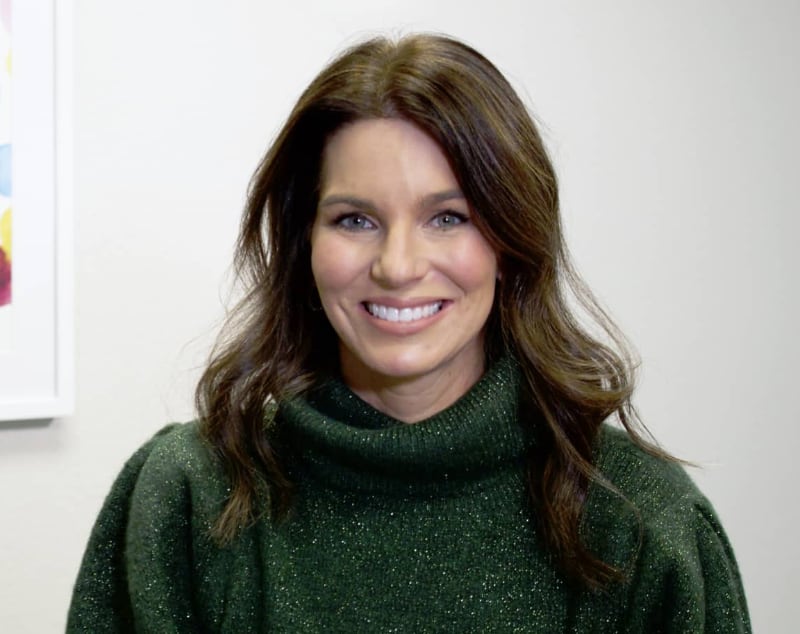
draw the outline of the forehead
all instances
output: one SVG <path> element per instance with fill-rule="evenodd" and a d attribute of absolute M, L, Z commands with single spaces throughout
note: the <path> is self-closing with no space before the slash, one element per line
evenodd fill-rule
<path fill-rule="evenodd" d="M 339 129 L 327 142 L 324 148 L 321 177 L 321 189 L 323 193 L 354 193 L 350 190 L 394 193 L 398 194 L 402 191 L 424 195 L 440 190 L 458 188 L 458 181 L 452 170 L 449 160 L 435 140 L 417 126 L 405 120 L 392 118 L 358 120 Z"/>

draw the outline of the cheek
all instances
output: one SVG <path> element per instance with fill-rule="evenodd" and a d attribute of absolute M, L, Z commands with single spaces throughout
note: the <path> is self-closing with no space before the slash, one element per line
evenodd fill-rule
<path fill-rule="evenodd" d="M 346 290 L 356 276 L 358 267 L 351 249 L 341 248 L 335 237 L 322 235 L 312 238 L 311 261 L 311 267 L 314 281 L 321 296 L 332 293 Z"/>
<path fill-rule="evenodd" d="M 480 294 L 485 293 L 493 298 L 498 269 L 496 256 L 490 246 L 482 237 L 477 236 L 463 245 L 456 257 L 452 258 L 450 267 L 453 279 L 465 290 Z"/>

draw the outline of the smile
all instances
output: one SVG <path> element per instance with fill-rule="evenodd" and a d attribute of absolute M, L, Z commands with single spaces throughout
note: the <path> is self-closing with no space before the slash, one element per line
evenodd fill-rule
<path fill-rule="evenodd" d="M 365 306 L 368 312 L 373 316 L 379 319 L 394 322 L 408 323 L 429 317 L 435 314 L 441 310 L 443 303 L 441 300 L 427 305 L 410 308 L 400 308 L 385 306 L 367 302 Z"/>

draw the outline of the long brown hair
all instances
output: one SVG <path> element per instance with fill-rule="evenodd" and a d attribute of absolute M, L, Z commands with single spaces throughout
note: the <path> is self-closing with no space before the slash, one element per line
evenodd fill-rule
<path fill-rule="evenodd" d="M 487 333 L 487 356 L 491 360 L 507 350 L 519 360 L 524 376 L 524 394 L 545 424 L 542 441 L 529 459 L 529 490 L 546 540 L 567 574 L 595 588 L 619 576 L 619 571 L 592 555 L 581 538 L 582 512 L 590 483 L 601 479 L 593 464 L 593 452 L 602 422 L 615 414 L 636 442 L 651 451 L 658 451 L 643 440 L 630 399 L 633 387 L 631 364 L 624 340 L 570 266 L 562 232 L 556 177 L 533 119 L 511 86 L 491 62 L 467 45 L 440 35 L 412 35 L 395 42 L 378 37 L 349 49 L 327 66 L 305 91 L 253 176 L 234 261 L 246 294 L 227 325 L 198 386 L 196 399 L 204 436 L 216 450 L 231 482 L 231 494 L 214 530 L 224 542 L 252 518 L 258 492 L 265 488 L 274 517 L 285 516 L 293 493 L 280 453 L 263 430 L 265 404 L 304 392 L 337 356 L 336 336 L 322 312 L 313 310 L 314 287 L 310 265 L 309 231 L 316 213 L 321 159 L 325 142 L 341 126 L 363 118 L 396 117 L 414 123 L 440 144 L 474 212 L 476 224 L 497 253 L 501 275 Z M 569 306 L 575 299 L 605 334 L 608 345 L 590 334 Z"/>

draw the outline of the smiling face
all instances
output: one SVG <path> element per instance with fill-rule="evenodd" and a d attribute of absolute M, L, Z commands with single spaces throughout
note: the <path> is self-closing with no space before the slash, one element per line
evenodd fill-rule
<path fill-rule="evenodd" d="M 421 390 L 436 385 L 448 387 L 441 406 L 450 405 L 480 378 L 484 370 L 484 328 L 493 304 L 497 270 L 496 254 L 471 220 L 471 211 L 446 158 L 435 141 L 411 123 L 397 119 L 367 119 L 343 127 L 328 142 L 324 151 L 319 204 L 311 235 L 311 268 L 325 314 L 339 337 L 342 375 L 349 386 L 363 397 L 369 391 L 413 381 Z"/>

